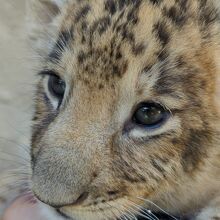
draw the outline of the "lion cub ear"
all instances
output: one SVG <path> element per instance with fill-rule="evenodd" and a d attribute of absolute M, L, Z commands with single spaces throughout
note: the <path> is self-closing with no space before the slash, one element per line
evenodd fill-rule
<path fill-rule="evenodd" d="M 43 56 L 47 54 L 50 49 L 52 43 L 55 40 L 60 22 L 61 12 L 62 10 L 68 2 L 70 0 L 28 0 L 27 3 L 27 31 L 28 37 L 30 41 L 31 47 L 41 56 Z"/>

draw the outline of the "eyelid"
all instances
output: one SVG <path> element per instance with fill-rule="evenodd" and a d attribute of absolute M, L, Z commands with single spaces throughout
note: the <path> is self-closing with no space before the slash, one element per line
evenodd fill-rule
<path fill-rule="evenodd" d="M 181 121 L 179 117 L 170 115 L 169 120 L 165 123 L 158 129 L 153 129 L 146 131 L 147 130 L 139 127 L 137 129 L 133 129 L 129 132 L 128 136 L 136 141 L 140 140 L 140 142 L 146 141 L 150 139 L 148 138 L 153 138 L 156 136 L 164 134 L 166 135 L 169 134 L 175 135 L 176 134 L 180 134 L 182 133 L 181 126 Z"/>
<path fill-rule="evenodd" d="M 61 78 L 58 73 L 52 70 L 43 70 L 37 74 L 44 77 L 47 76 L 55 76 L 59 78 Z"/>

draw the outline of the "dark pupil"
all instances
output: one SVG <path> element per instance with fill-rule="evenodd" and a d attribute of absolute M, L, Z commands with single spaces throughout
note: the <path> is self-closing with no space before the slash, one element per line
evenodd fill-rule
<path fill-rule="evenodd" d="M 163 120 L 164 116 L 164 109 L 160 106 L 155 106 L 151 105 L 147 106 L 148 105 L 141 107 L 136 111 L 135 115 L 135 119 L 136 123 L 144 125 L 154 125 L 159 123 Z"/>
<path fill-rule="evenodd" d="M 65 92 L 65 88 L 66 86 L 64 81 L 57 76 L 50 76 L 48 84 L 49 89 L 52 94 L 53 95 L 59 98 L 62 98 Z"/>

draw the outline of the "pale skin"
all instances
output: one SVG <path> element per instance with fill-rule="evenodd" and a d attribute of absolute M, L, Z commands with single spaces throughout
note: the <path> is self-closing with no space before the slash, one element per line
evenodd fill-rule
<path fill-rule="evenodd" d="M 46 220 L 41 216 L 39 214 L 38 206 L 35 205 L 37 204 L 30 203 L 24 198 L 20 198 L 16 200 L 12 203 L 12 204 L 6 211 L 4 215 L 2 220 L 40 220 Z"/>

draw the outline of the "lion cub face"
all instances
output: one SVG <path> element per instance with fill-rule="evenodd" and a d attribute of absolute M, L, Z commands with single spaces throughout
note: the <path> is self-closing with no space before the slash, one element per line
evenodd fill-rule
<path fill-rule="evenodd" d="M 48 1 L 33 1 L 32 9 L 42 22 L 33 24 L 41 55 L 40 79 L 37 87 L 36 98 L 36 111 L 34 119 L 32 145 L 33 192 L 42 201 L 54 207 L 66 216 L 78 219 L 111 219 L 125 215 L 130 212 L 135 214 L 139 211 L 134 203 L 143 205 L 144 201 L 140 198 L 165 201 L 165 192 L 168 196 L 170 189 L 181 187 L 188 177 L 193 177 L 203 165 L 213 144 L 215 132 L 212 125 L 218 118 L 214 101 L 215 89 L 215 81 L 217 69 L 214 56 L 217 48 L 215 44 L 216 16 L 214 8 L 203 1 L 190 0 L 185 4 L 181 1 L 115 1 L 111 0 L 101 1 Z M 206 14 L 212 9 L 212 14 Z"/>

